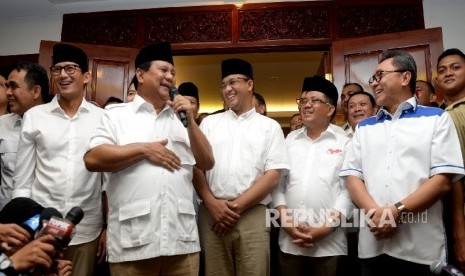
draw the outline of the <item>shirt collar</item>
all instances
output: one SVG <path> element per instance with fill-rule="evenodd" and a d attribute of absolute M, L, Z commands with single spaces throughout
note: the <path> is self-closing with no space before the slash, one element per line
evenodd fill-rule
<path fill-rule="evenodd" d="M 332 125 L 330 124 L 329 124 L 326 130 L 323 131 L 320 135 L 319 140 L 321 137 L 330 136 L 336 136 L 336 132 Z M 306 126 L 305 126 L 301 128 L 297 130 L 296 129 L 297 133 L 295 135 L 296 138 L 301 137 L 305 137 L 309 138 L 307 135 L 307 130 Z"/>
<path fill-rule="evenodd" d="M 53 112 L 59 112 L 63 114 L 64 114 L 64 111 L 59 104 L 58 99 L 59 95 L 57 93 L 50 103 L 52 113 Z M 78 109 L 78 113 L 84 111 L 88 112 L 90 110 L 90 106 L 91 104 L 84 98 L 83 98 L 80 105 Z"/>
<path fill-rule="evenodd" d="M 407 110 L 411 109 L 414 111 L 416 110 L 417 106 L 418 105 L 417 100 L 415 97 L 411 97 L 399 105 L 399 106 L 395 112 L 396 113 L 400 112 L 404 112 Z M 376 120 L 380 120 L 383 116 L 387 116 L 391 117 L 392 115 L 383 107 L 382 106 L 376 115 Z"/>
<path fill-rule="evenodd" d="M 231 117 L 238 119 L 242 119 L 244 120 L 251 117 L 257 113 L 254 107 L 252 107 L 251 110 L 248 111 L 238 116 L 236 114 L 233 110 L 229 109 L 226 111 L 224 112 L 229 112 Z"/>
<path fill-rule="evenodd" d="M 445 110 L 448 111 L 453 109 L 460 105 L 465 104 L 465 98 L 463 98 L 459 100 L 447 106 L 446 106 Z"/>
<path fill-rule="evenodd" d="M 155 107 L 154 109 L 153 105 L 148 102 L 143 98 L 137 94 L 136 94 L 132 102 L 133 111 L 136 112 L 140 111 L 145 110 L 149 112 L 156 112 Z M 164 112 L 169 109 L 172 110 L 166 103 L 160 113 Z"/>

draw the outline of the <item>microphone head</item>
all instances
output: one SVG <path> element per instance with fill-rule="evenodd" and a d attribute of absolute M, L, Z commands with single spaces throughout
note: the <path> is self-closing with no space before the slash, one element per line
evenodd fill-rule
<path fill-rule="evenodd" d="M 444 263 L 439 260 L 436 260 L 432 262 L 430 266 L 430 270 L 433 274 L 434 275 L 440 275 L 442 271 L 442 269 L 444 265 Z"/>
<path fill-rule="evenodd" d="M 179 95 L 179 91 L 178 90 L 175 86 L 171 86 L 169 89 L 169 94 L 171 102 L 177 94 L 178 95 Z"/>
<path fill-rule="evenodd" d="M 39 228 L 37 229 L 41 230 L 43 227 L 43 222 L 44 220 L 48 221 L 49 220 L 53 217 L 63 218 L 62 214 L 56 209 L 52 207 L 47 207 L 41 212 L 40 217 Z"/>
<path fill-rule="evenodd" d="M 76 206 L 75 206 L 68 212 L 65 218 L 67 220 L 76 225 L 81 221 L 84 216 L 84 212 L 83 211 L 80 207 Z"/>

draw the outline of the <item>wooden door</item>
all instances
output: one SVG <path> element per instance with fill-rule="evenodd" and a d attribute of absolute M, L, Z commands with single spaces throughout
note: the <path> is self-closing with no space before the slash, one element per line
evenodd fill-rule
<path fill-rule="evenodd" d="M 79 47 L 87 53 L 89 60 L 89 70 L 92 75 L 92 80 L 86 91 L 86 100 L 96 101 L 101 107 L 110 96 L 118 97 L 123 100 L 127 94 L 127 90 L 130 82 L 135 71 L 134 66 L 134 61 L 139 49 L 95 45 L 72 43 L 66 43 Z M 48 69 L 52 64 L 52 59 L 53 45 L 60 42 L 52 41 L 41 41 L 39 55 L 39 64 Z M 56 88 L 51 86 L 51 93 L 55 94 Z"/>
<path fill-rule="evenodd" d="M 440 28 L 427 29 L 388 34 L 336 41 L 332 43 L 332 58 L 333 80 L 340 93 L 345 82 L 356 82 L 362 85 L 366 91 L 371 91 L 368 83 L 368 79 L 375 71 L 382 51 L 389 49 L 401 49 L 411 54 L 416 61 L 418 74 L 417 75 L 417 80 L 425 80 L 433 83 L 432 81 L 436 75 L 436 65 L 439 55 L 443 52 L 442 29 Z M 342 115 L 340 108 L 338 108 L 338 116 L 337 120 L 340 120 Z M 438 95 L 438 101 L 442 101 L 442 95 Z"/>

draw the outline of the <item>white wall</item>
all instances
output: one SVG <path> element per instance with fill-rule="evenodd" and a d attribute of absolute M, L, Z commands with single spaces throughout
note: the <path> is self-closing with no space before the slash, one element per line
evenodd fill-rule
<path fill-rule="evenodd" d="M 442 27 L 443 37 L 444 49 L 453 48 L 458 48 L 464 52 L 465 52 L 465 35 L 464 31 L 465 23 L 465 0 L 423 0 L 424 15 L 425 23 L 425 28 Z"/>
<path fill-rule="evenodd" d="M 60 41 L 61 37 L 62 14 L 53 15 L 18 18 L 13 18 L 6 21 L 1 19 L 0 30 L 0 56 L 6 55 L 29 54 L 35 54 L 39 52 L 40 41 L 45 40 Z M 465 0 L 423 0 L 425 24 L 425 28 L 442 27 L 443 32 L 444 48 L 458 48 L 465 52 L 465 36 L 463 28 L 465 27 Z M 247 3 L 256 2 L 266 2 L 263 0 L 257 0 L 253 1 L 247 1 Z M 184 6 L 190 6 L 190 3 L 184 1 Z"/>
<path fill-rule="evenodd" d="M 48 16 L 21 18 L 14 18 L 6 22 L 1 22 L 0 27 L 0 56 L 5 55 L 30 54 L 39 54 L 40 42 L 42 40 L 60 41 L 61 37 L 62 15 L 49 15 Z"/>

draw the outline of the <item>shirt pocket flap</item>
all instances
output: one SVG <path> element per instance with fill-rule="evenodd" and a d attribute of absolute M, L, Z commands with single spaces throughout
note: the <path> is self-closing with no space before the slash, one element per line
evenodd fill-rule
<path fill-rule="evenodd" d="M 180 214 L 184 214 L 195 215 L 195 210 L 192 201 L 188 201 L 183 199 L 178 199 L 178 211 Z"/>
<path fill-rule="evenodd" d="M 130 204 L 127 204 L 119 208 L 119 221 L 123 221 L 129 219 L 146 215 L 150 213 L 150 210 L 151 204 L 150 200 L 144 200 L 140 201 L 134 202 Z"/>

